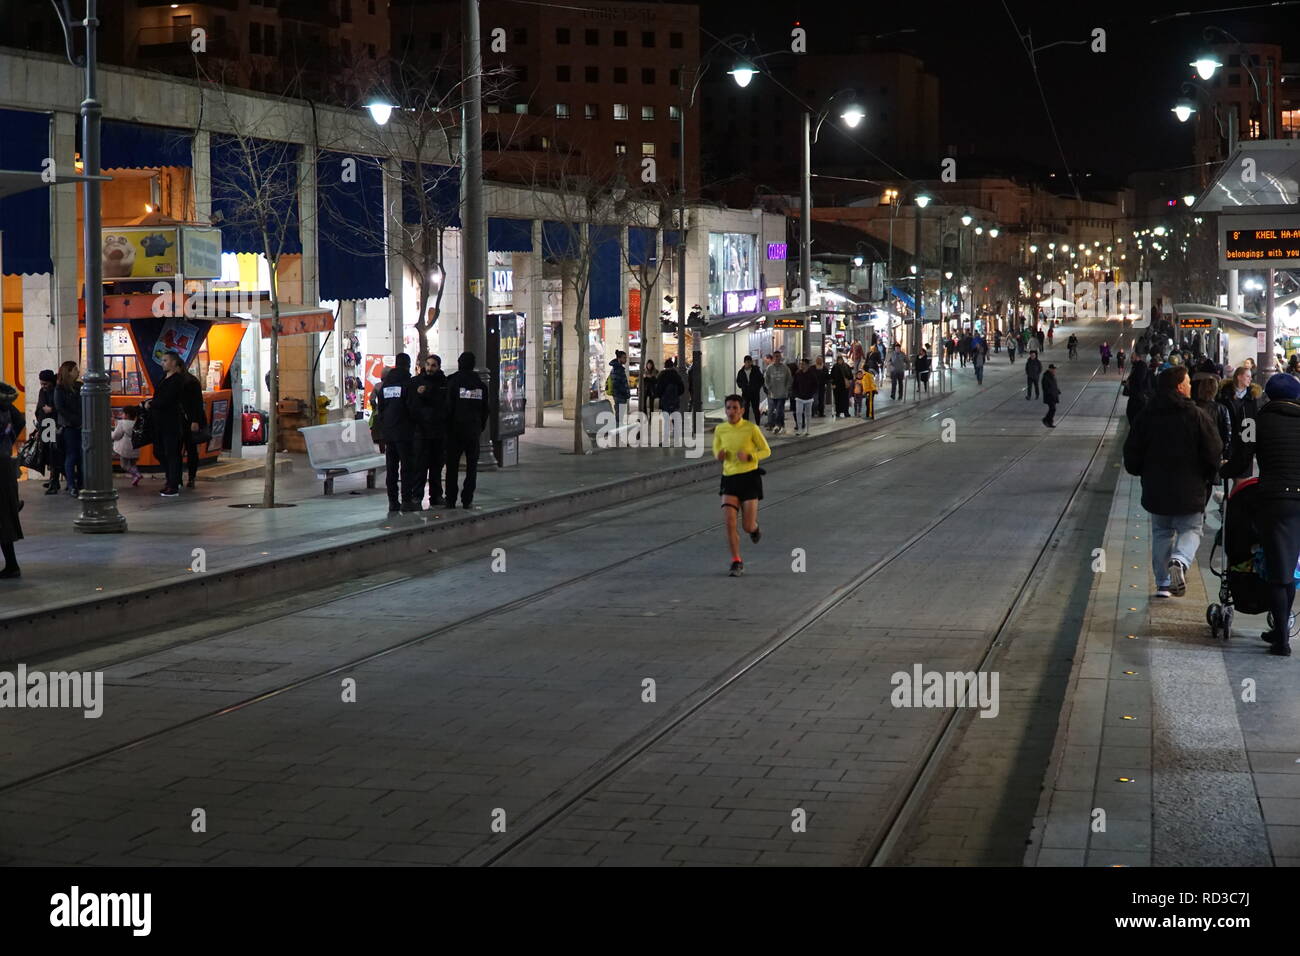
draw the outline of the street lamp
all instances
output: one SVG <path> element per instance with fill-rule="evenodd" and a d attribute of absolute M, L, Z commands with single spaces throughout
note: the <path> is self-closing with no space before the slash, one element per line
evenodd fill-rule
<path fill-rule="evenodd" d="M 1207 53 L 1200 56 L 1189 64 L 1196 68 L 1198 74 L 1202 80 L 1210 80 L 1215 71 L 1223 65 L 1217 56 L 1211 53 Z"/>
<path fill-rule="evenodd" d="M 369 112 L 374 122 L 379 126 L 383 126 L 387 124 L 395 107 L 381 98 L 377 98 L 366 104 L 366 108 Z"/>
<path fill-rule="evenodd" d="M 803 147 L 801 152 L 802 180 L 800 223 L 800 279 L 805 309 L 812 307 L 811 270 L 811 223 L 812 207 L 811 184 L 811 146 L 817 142 L 821 127 L 829 114 L 831 104 L 844 93 L 853 93 L 852 89 L 842 89 L 829 96 L 814 116 L 813 111 L 805 108 L 803 112 Z M 855 104 L 850 104 L 842 114 L 843 122 L 852 127 L 858 125 L 864 115 L 863 110 Z"/>
<path fill-rule="evenodd" d="M 1255 94 L 1255 99 L 1260 108 L 1267 111 L 1267 132 L 1269 140 L 1275 137 L 1272 72 L 1272 58 L 1265 57 L 1266 78 L 1265 78 L 1266 96 L 1261 94 L 1258 79 L 1250 66 L 1251 55 L 1245 52 L 1245 45 L 1233 35 L 1216 26 L 1211 25 L 1204 28 L 1203 37 L 1208 43 L 1215 33 L 1220 34 L 1238 47 L 1241 52 L 1241 63 L 1250 78 Z M 1223 64 L 1217 56 L 1211 53 L 1202 53 L 1192 63 L 1202 80 L 1209 80 Z"/>

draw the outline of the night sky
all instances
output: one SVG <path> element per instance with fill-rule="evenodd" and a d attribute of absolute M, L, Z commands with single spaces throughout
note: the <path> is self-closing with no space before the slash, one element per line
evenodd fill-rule
<path fill-rule="evenodd" d="M 902 49 L 920 56 L 940 82 L 940 147 L 953 144 L 994 166 L 1004 161 L 1061 170 L 1063 166 L 1019 32 L 1031 32 L 1036 47 L 1062 40 L 1087 40 L 1095 26 L 1107 29 L 1107 53 L 1092 53 L 1087 45 L 1060 45 L 1037 53 L 1039 76 L 1071 169 L 1122 179 L 1135 170 L 1180 167 L 1190 162 L 1191 124 L 1181 126 L 1170 111 L 1182 81 L 1195 75 L 1188 63 L 1202 43 L 1201 30 L 1210 23 L 1234 34 L 1242 41 L 1281 41 L 1287 62 L 1300 61 L 1300 5 L 1249 10 L 1247 4 L 1174 0 L 1170 3 L 1063 3 L 1038 0 L 978 1 L 960 6 L 924 0 L 884 5 L 805 0 L 703 0 L 702 25 L 714 34 L 755 33 L 764 52 L 787 46 L 790 26 L 798 19 L 809 31 L 809 52 L 832 49 L 840 38 L 912 28 L 918 32 L 875 41 L 880 47 Z M 1155 22 L 1150 21 L 1183 11 L 1217 11 Z"/>

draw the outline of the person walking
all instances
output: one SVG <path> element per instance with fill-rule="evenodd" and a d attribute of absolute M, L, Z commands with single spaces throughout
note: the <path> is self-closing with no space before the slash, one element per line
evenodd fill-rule
<path fill-rule="evenodd" d="M 141 408 L 137 404 L 125 408 L 123 417 L 114 423 L 111 439 L 113 451 L 117 454 L 124 472 L 131 476 L 131 487 L 137 487 L 143 477 L 138 467 L 140 451 L 132 442 L 132 433 Z"/>
<path fill-rule="evenodd" d="M 682 418 L 681 405 L 682 398 L 686 391 L 686 386 L 672 358 L 665 359 L 663 371 L 659 374 L 656 389 L 659 406 L 663 421 L 662 435 L 666 447 L 674 447 L 674 441 L 683 439 L 684 435 L 675 435 Z"/>
<path fill-rule="evenodd" d="M 1047 427 L 1052 428 L 1056 427 L 1054 420 L 1057 406 L 1060 400 L 1060 390 L 1056 375 L 1056 368 L 1055 364 L 1049 364 L 1041 379 L 1041 390 L 1043 403 L 1047 406 L 1047 412 L 1042 421 Z"/>
<path fill-rule="evenodd" d="M 817 394 L 820 389 L 820 377 L 815 369 L 806 358 L 800 360 L 799 372 L 794 376 L 793 393 L 796 400 L 795 427 L 795 437 L 809 434 L 810 416 L 814 407 Z"/>
<path fill-rule="evenodd" d="M 884 363 L 883 355 L 878 347 L 873 345 L 868 353 L 866 360 L 866 364 L 867 370 L 871 372 L 874 377 L 880 377 L 883 369 Z"/>
<path fill-rule="evenodd" d="M 610 370 L 611 394 L 614 402 L 615 410 L 615 426 L 620 427 L 626 424 L 626 413 L 631 398 L 631 394 L 626 367 L 626 351 L 616 349 L 615 358 L 609 362 Z"/>
<path fill-rule="evenodd" d="M 638 410 L 648 415 L 654 413 L 657 394 L 658 371 L 653 359 L 647 358 L 638 381 Z"/>
<path fill-rule="evenodd" d="M 1103 372 L 1108 372 L 1112 353 L 1108 343 L 1103 342 L 1099 348 L 1100 356 Z"/>
<path fill-rule="evenodd" d="M 760 427 L 742 417 L 743 398 L 739 395 L 729 395 L 723 400 L 727 420 L 715 429 L 712 446 L 714 457 L 723 465 L 720 490 L 725 531 L 731 555 L 730 576 L 741 576 L 745 571 L 740 549 L 738 518 L 754 544 L 761 539 L 758 517 L 758 504 L 763 496 L 760 462 L 772 454 Z"/>
<path fill-rule="evenodd" d="M 1002 333 L 1000 329 L 994 331 L 994 350 L 995 354 L 1001 352 L 1002 338 Z"/>
<path fill-rule="evenodd" d="M 852 344 L 850 356 L 852 363 L 852 370 L 855 376 L 862 368 L 865 358 L 865 354 L 861 340 L 855 340 Z"/>
<path fill-rule="evenodd" d="M 1016 358 L 1017 346 L 1016 337 L 1009 335 L 1006 342 L 1007 348 L 1007 352 L 1010 364 L 1014 364 Z"/>
<path fill-rule="evenodd" d="M 1078 338 L 1073 332 L 1067 340 L 1067 344 L 1068 356 L 1070 360 L 1074 360 L 1077 356 Z"/>
<path fill-rule="evenodd" d="M 1122 377 L 1126 366 L 1127 356 L 1123 348 L 1121 347 L 1115 353 L 1118 374 Z"/>
<path fill-rule="evenodd" d="M 932 360 L 925 347 L 921 345 L 913 363 L 913 370 L 917 383 L 918 391 L 923 390 L 929 395 L 929 382 L 932 369 Z"/>
<path fill-rule="evenodd" d="M 412 379 L 410 371 L 411 359 L 408 353 L 400 353 L 396 358 L 394 367 L 385 372 L 377 389 L 377 412 L 385 442 L 386 470 L 386 486 L 389 502 L 389 514 L 421 510 L 414 502 L 415 487 L 414 426 L 409 411 L 409 399 L 407 388 Z"/>
<path fill-rule="evenodd" d="M 65 361 L 60 365 L 56 378 L 56 386 L 54 390 L 54 406 L 60 442 L 64 451 L 63 469 L 68 496 L 77 497 L 82 487 L 82 447 L 81 443 L 82 415 L 80 396 L 81 384 L 79 370 L 75 362 Z"/>
<path fill-rule="evenodd" d="M 147 406 L 154 426 L 155 450 L 164 469 L 165 482 L 160 494 L 163 498 L 179 496 L 182 478 L 182 449 L 185 441 L 184 430 L 197 431 L 203 416 L 202 407 L 194 407 L 194 394 L 187 381 L 183 358 L 178 352 L 169 351 L 164 354 L 162 362 L 164 374 Z M 274 458 L 273 452 L 268 449 L 270 459 Z"/>
<path fill-rule="evenodd" d="M 1185 595 L 1186 576 L 1199 546 L 1211 481 L 1219 469 L 1222 446 L 1214 422 L 1191 402 L 1191 380 L 1185 367 L 1177 366 L 1160 373 L 1153 398 L 1131 426 L 1122 451 L 1126 472 L 1141 478 L 1143 508 L 1151 515 L 1152 566 L 1158 599 Z"/>
<path fill-rule="evenodd" d="M 430 508 L 440 506 L 444 501 L 443 469 L 446 457 L 445 450 L 446 427 L 445 412 L 447 377 L 442 370 L 440 355 L 426 355 L 420 374 L 412 377 L 405 390 L 408 416 L 412 424 L 413 442 L 413 468 L 411 501 L 417 510 L 422 510 L 427 485 Z"/>
<path fill-rule="evenodd" d="M 0 552 L 4 558 L 4 565 L 0 572 L 0 579 L 16 579 L 22 575 L 13 545 L 24 537 L 19 515 L 22 506 L 18 490 L 18 466 L 13 457 L 13 448 L 25 426 L 24 415 L 13 405 L 18 396 L 17 389 L 5 382 L 0 382 Z"/>
<path fill-rule="evenodd" d="M 1126 417 L 1131 427 L 1137 417 L 1146 406 L 1149 401 L 1153 391 L 1154 381 L 1152 369 L 1146 362 L 1135 361 L 1123 386 L 1128 399 L 1126 406 Z"/>
<path fill-rule="evenodd" d="M 1025 363 L 1025 371 L 1027 379 L 1026 400 L 1039 396 L 1039 381 L 1042 371 L 1042 364 L 1038 357 L 1038 352 L 1031 349 L 1028 359 Z"/>
<path fill-rule="evenodd" d="M 891 399 L 905 399 L 905 376 L 907 369 L 907 360 L 898 345 L 894 343 L 889 359 L 889 370 L 891 386 Z"/>
<path fill-rule="evenodd" d="M 1256 421 L 1264 396 L 1264 390 L 1252 383 L 1250 369 L 1244 366 L 1236 369 L 1231 379 L 1223 383 L 1218 392 L 1217 401 L 1228 410 L 1232 431 L 1232 439 L 1229 452 L 1225 455 L 1226 461 L 1219 471 L 1224 479 L 1237 480 L 1248 478 L 1253 474 L 1256 442 L 1253 428 L 1247 433 L 1246 421 Z M 1143 363 L 1135 363 L 1130 382 L 1134 374 Z"/>
<path fill-rule="evenodd" d="M 772 357 L 772 364 L 764 371 L 764 387 L 768 395 L 769 418 L 768 425 L 771 434 L 781 434 L 784 430 L 786 403 L 791 394 L 793 379 L 789 366 L 785 363 L 781 351 L 776 351 Z"/>
<path fill-rule="evenodd" d="M 836 359 L 830 373 L 833 393 L 836 418 L 848 418 L 850 394 L 853 385 L 854 377 L 853 369 L 846 362 L 842 352 Z"/>
<path fill-rule="evenodd" d="M 1055 324 L 1053 323 L 1048 329 L 1046 338 L 1047 346 L 1050 347 L 1054 340 L 1054 332 Z"/>
<path fill-rule="evenodd" d="M 744 418 L 757 424 L 760 420 L 760 406 L 764 384 L 764 377 L 762 372 L 755 366 L 751 354 L 743 357 L 742 365 L 736 376 L 736 383 L 738 391 L 744 401 Z"/>
<path fill-rule="evenodd" d="M 1036 336 L 1040 352 L 1045 350 L 1045 334 L 1041 327 L 1036 331 Z"/>
<path fill-rule="evenodd" d="M 986 361 L 986 351 L 982 340 L 976 340 L 980 343 L 974 349 L 972 356 L 972 362 L 978 384 L 982 386 Z"/>
<path fill-rule="evenodd" d="M 475 370 L 476 357 L 470 351 L 459 355 L 457 372 L 448 377 L 445 416 L 447 431 L 447 466 L 446 485 L 447 507 L 456 508 L 459 463 L 461 458 L 465 458 L 465 479 L 460 491 L 462 507 L 467 510 L 471 508 L 476 486 L 480 436 L 491 414 L 487 388 Z"/>
<path fill-rule="evenodd" d="M 40 385 L 35 412 L 35 426 L 41 441 L 47 446 L 46 455 L 48 478 L 43 484 L 46 496 L 58 494 L 60 489 L 60 475 L 64 465 L 65 456 L 60 441 L 55 404 L 56 375 L 52 369 L 39 372 Z"/>
<path fill-rule="evenodd" d="M 1266 381 L 1264 392 L 1269 401 L 1258 411 L 1255 450 L 1260 473 L 1255 521 L 1264 553 L 1264 567 L 1269 593 L 1272 628 L 1260 635 L 1270 645 L 1269 654 L 1290 656 L 1290 616 L 1296 590 L 1295 572 L 1300 561 L 1300 380 L 1286 373 L 1277 373 Z"/>

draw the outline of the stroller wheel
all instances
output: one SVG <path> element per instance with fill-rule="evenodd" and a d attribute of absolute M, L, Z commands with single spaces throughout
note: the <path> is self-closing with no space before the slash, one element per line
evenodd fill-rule
<path fill-rule="evenodd" d="M 1206 621 L 1213 632 L 1219 625 L 1221 617 L 1221 607 L 1217 604 L 1210 604 L 1206 610 Z"/>
<path fill-rule="evenodd" d="M 1220 617 L 1222 636 L 1223 640 L 1228 641 L 1231 637 L 1231 633 L 1234 610 L 1231 605 L 1225 605 L 1222 609 Z"/>

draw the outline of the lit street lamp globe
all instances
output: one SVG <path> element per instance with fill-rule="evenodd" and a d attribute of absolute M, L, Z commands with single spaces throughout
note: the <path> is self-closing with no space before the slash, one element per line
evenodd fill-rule
<path fill-rule="evenodd" d="M 374 122 L 378 125 L 382 126 L 387 124 L 395 107 L 391 104 L 381 99 L 376 99 L 367 104 L 366 108 L 369 112 Z"/>
<path fill-rule="evenodd" d="M 1188 65 L 1195 67 L 1199 76 L 1203 80 L 1209 80 L 1218 68 L 1222 66 L 1222 63 L 1216 55 L 1208 53 L 1200 55 Z"/>

